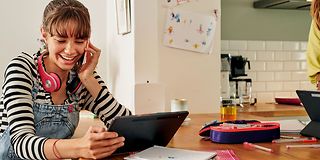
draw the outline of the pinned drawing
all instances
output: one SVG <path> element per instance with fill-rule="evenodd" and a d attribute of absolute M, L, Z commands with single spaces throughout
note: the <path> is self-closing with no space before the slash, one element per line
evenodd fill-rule
<path fill-rule="evenodd" d="M 175 48 L 184 49 L 202 53 L 209 53 L 211 48 L 213 44 L 214 33 L 216 28 L 216 21 L 213 15 L 209 15 L 201 14 L 193 12 L 178 10 L 169 10 L 168 12 L 167 21 L 165 27 L 164 39 L 163 40 L 164 45 Z"/>

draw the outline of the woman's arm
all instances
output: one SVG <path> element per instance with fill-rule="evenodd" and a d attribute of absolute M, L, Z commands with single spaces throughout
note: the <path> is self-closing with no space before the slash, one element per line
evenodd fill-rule
<path fill-rule="evenodd" d="M 79 92 L 79 96 L 84 98 L 80 99 L 83 109 L 84 109 L 88 110 L 96 114 L 105 124 L 108 128 L 113 118 L 119 116 L 132 115 L 131 111 L 124 106 L 119 103 L 112 95 L 109 91 L 104 82 L 99 75 L 95 72 L 94 73 L 94 77 L 95 79 L 98 83 L 101 88 L 98 93 L 97 97 L 93 97 L 86 88 L 82 89 L 80 93 Z"/>
<path fill-rule="evenodd" d="M 88 42 L 87 48 L 85 48 L 85 53 L 84 57 L 86 61 L 85 64 L 83 64 L 78 72 L 79 72 L 78 75 L 82 83 L 85 87 L 90 93 L 93 97 L 95 99 L 98 95 L 98 94 L 101 89 L 101 87 L 96 79 L 95 79 L 93 74 L 98 63 L 99 58 L 100 56 L 101 50 L 97 48 L 89 41 Z"/>
<path fill-rule="evenodd" d="M 99 116 L 99 117 L 105 124 L 108 127 L 112 119 L 117 116 L 131 115 L 131 111 L 126 108 L 119 103 L 117 101 L 108 90 L 104 82 L 100 77 L 94 70 L 98 62 L 101 50 L 97 48 L 90 42 L 88 46 L 85 50 L 86 51 L 85 55 L 86 63 L 82 65 L 78 73 L 79 77 L 85 88 L 84 90 L 81 90 L 80 95 L 81 99 L 84 99 L 83 105 L 84 104 L 83 108 L 88 110 L 94 113 Z"/>
<path fill-rule="evenodd" d="M 306 55 L 308 67 L 307 68 L 307 73 L 311 82 L 314 84 L 318 81 L 320 80 L 320 76 L 318 76 L 317 76 L 320 71 L 320 32 L 314 21 L 312 21 L 310 29 L 309 37 L 308 41 L 307 52 L 307 57 Z M 318 77 L 318 79 L 316 78 Z"/>
<path fill-rule="evenodd" d="M 35 135 L 34 118 L 32 106 L 33 106 L 32 93 L 33 79 L 36 75 L 35 71 L 35 67 L 33 58 L 29 55 L 23 53 L 18 56 L 11 61 L 8 65 L 5 71 L 4 81 L 3 88 L 3 105 L 7 112 L 7 118 L 10 131 L 10 137 L 11 143 L 15 152 L 20 158 L 25 159 L 45 159 L 43 149 L 46 139 L 45 137 L 40 137 Z"/>
<path fill-rule="evenodd" d="M 46 141 L 44 148 L 45 154 L 48 159 L 76 158 L 85 158 L 98 159 L 106 157 L 110 155 L 118 148 L 124 145 L 124 137 L 118 137 L 118 134 L 114 132 L 106 132 L 105 128 L 99 127 L 90 127 L 86 134 L 82 138 L 72 139 L 50 139 Z"/>

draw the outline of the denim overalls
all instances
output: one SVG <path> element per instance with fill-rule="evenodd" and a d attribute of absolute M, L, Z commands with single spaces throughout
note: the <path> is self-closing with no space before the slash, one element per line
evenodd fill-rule
<path fill-rule="evenodd" d="M 40 104 L 35 102 L 33 106 L 34 121 L 36 133 L 36 135 L 49 138 L 58 138 L 60 139 L 71 138 L 78 124 L 79 120 L 79 110 L 78 101 L 74 99 L 76 95 L 71 95 L 69 98 L 73 99 L 73 103 L 65 105 L 58 105 Z M 10 135 L 9 128 L 8 126 L 0 138 L 0 160 L 20 159 L 15 153 L 11 144 L 10 139 Z M 36 94 L 38 90 L 34 90 L 32 94 Z"/>

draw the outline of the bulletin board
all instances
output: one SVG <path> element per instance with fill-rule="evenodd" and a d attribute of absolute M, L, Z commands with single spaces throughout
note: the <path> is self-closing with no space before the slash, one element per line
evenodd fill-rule
<path fill-rule="evenodd" d="M 213 40 L 216 27 L 216 18 L 212 15 L 201 14 L 199 13 L 181 10 L 173 9 L 169 9 L 167 15 L 163 42 L 166 46 L 175 48 L 188 50 L 203 53 L 209 53 L 213 44 Z"/>

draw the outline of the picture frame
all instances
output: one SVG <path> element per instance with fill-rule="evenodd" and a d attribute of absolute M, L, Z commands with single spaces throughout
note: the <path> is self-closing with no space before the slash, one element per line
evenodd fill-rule
<path fill-rule="evenodd" d="M 131 32 L 131 4 L 130 0 L 115 0 L 116 10 L 117 29 L 117 31 L 119 35 L 123 35 L 127 34 Z"/>

